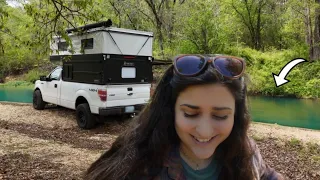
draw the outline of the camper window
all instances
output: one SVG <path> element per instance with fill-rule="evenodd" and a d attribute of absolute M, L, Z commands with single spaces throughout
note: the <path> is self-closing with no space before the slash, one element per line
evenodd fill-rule
<path fill-rule="evenodd" d="M 68 46 L 66 42 L 58 42 L 58 50 L 61 51 L 67 51 Z"/>
<path fill-rule="evenodd" d="M 122 71 L 121 75 L 122 73 L 121 77 L 124 78 L 136 78 L 136 68 L 134 67 L 122 67 Z"/>
<path fill-rule="evenodd" d="M 93 38 L 89 38 L 91 39 L 82 39 L 81 42 L 83 49 L 93 49 Z"/>
<path fill-rule="evenodd" d="M 68 64 L 69 65 L 64 65 L 63 71 L 62 75 L 63 73 L 63 78 L 67 80 L 73 79 L 72 78 L 72 65 Z"/>

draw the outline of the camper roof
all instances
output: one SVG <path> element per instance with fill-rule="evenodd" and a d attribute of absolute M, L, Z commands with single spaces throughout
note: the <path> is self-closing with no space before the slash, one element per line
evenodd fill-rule
<path fill-rule="evenodd" d="M 112 23 L 111 19 L 106 20 L 108 21 L 103 21 L 95 23 L 89 24 L 82 26 L 78 26 L 80 27 L 66 29 L 66 33 L 68 33 L 68 36 L 78 36 L 80 35 L 74 32 L 82 32 L 82 34 L 87 34 L 100 31 L 109 31 L 121 33 L 132 34 L 137 34 L 145 36 L 153 37 L 153 32 L 149 32 L 136 30 L 120 28 L 112 27 Z M 59 38 L 62 36 L 53 36 L 53 38 Z"/>
<path fill-rule="evenodd" d="M 130 34 L 137 34 L 145 36 L 153 37 L 153 32 L 142 31 L 129 29 L 120 28 L 112 27 L 97 27 L 99 28 L 95 28 L 88 30 L 87 30 L 85 34 L 89 34 L 95 32 L 103 31 L 110 32 L 114 32 Z M 77 33 L 69 33 L 69 36 L 78 36 Z M 62 36 L 60 36 L 53 36 L 53 38 L 58 38 Z"/>

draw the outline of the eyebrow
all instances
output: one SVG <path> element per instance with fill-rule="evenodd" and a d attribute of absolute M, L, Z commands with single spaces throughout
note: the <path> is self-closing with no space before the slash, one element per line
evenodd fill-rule
<path fill-rule="evenodd" d="M 223 110 L 233 110 L 231 108 L 227 107 L 213 107 L 212 109 L 220 111 Z M 192 109 L 196 109 L 196 110 L 200 109 L 200 107 L 188 104 L 182 104 L 179 106 L 186 106 Z"/>

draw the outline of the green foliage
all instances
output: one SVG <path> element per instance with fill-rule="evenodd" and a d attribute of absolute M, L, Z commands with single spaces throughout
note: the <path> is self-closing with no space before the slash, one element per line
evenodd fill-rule
<path fill-rule="evenodd" d="M 47 73 L 40 70 L 29 70 L 39 66 L 49 58 L 49 48 L 51 37 L 58 34 L 70 41 L 64 32 L 65 29 L 111 18 L 115 27 L 134 29 L 154 32 L 153 57 L 158 58 L 168 59 L 178 54 L 187 53 L 193 53 L 228 54 L 243 57 L 247 63 L 247 72 L 250 78 L 249 93 L 272 96 L 289 96 L 319 98 L 320 74 L 320 61 L 300 64 L 293 69 L 286 78 L 292 82 L 278 88 L 275 85 L 272 73 L 278 74 L 284 65 L 296 58 L 309 58 L 309 50 L 305 37 L 307 29 L 305 25 L 305 1 L 293 0 L 289 1 L 263 0 L 238 1 L 230 0 L 213 1 L 209 0 L 197 1 L 198 0 L 178 1 L 125 0 L 119 1 L 112 0 L 80 1 L 75 0 L 67 1 L 58 0 L 46 1 L 31 0 L 22 7 L 8 7 L 4 0 L 0 0 L 0 83 L 8 75 L 29 72 L 22 78 L 27 82 L 32 83 L 42 75 Z M 260 29 L 261 47 L 260 51 L 253 50 L 252 38 Z M 308 0 L 312 19 L 314 16 L 316 6 Z M 163 73 L 163 69 L 155 70 L 155 78 Z M 247 25 L 251 21 L 254 27 L 250 29 L 257 32 L 251 32 Z M 258 11 L 261 4 L 262 2 L 260 17 Z M 261 28 L 257 28 L 260 18 Z"/>
<path fill-rule="evenodd" d="M 269 96 L 290 96 L 301 97 L 314 98 L 319 97 L 320 77 L 320 62 L 309 63 L 307 62 L 299 65 L 294 68 L 288 75 L 286 78 L 291 81 L 284 86 L 276 87 L 272 73 L 278 74 L 283 67 L 289 62 L 294 59 L 299 58 L 303 58 L 307 59 L 307 49 L 298 48 L 290 50 L 272 50 L 267 52 L 263 52 L 255 50 L 248 48 L 239 48 L 230 48 L 224 52 L 226 53 L 242 57 L 246 60 L 247 67 L 246 71 L 250 78 L 249 92 L 252 94 L 257 94 Z"/>
<path fill-rule="evenodd" d="M 36 80 L 39 80 L 39 77 L 42 76 L 49 74 L 49 72 L 47 71 L 39 71 L 38 69 L 34 69 L 28 72 L 28 73 L 24 75 L 23 79 L 26 81 L 31 83 L 34 84 Z"/>

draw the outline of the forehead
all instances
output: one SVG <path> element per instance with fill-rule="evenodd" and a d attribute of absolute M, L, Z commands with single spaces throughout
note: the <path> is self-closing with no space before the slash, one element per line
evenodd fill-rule
<path fill-rule="evenodd" d="M 201 107 L 229 107 L 233 109 L 234 109 L 235 104 L 235 100 L 232 94 L 229 89 L 225 86 L 221 84 L 217 83 L 218 84 L 198 85 L 189 87 L 183 91 L 178 95 L 177 102 L 178 105 L 185 103 Z"/>

